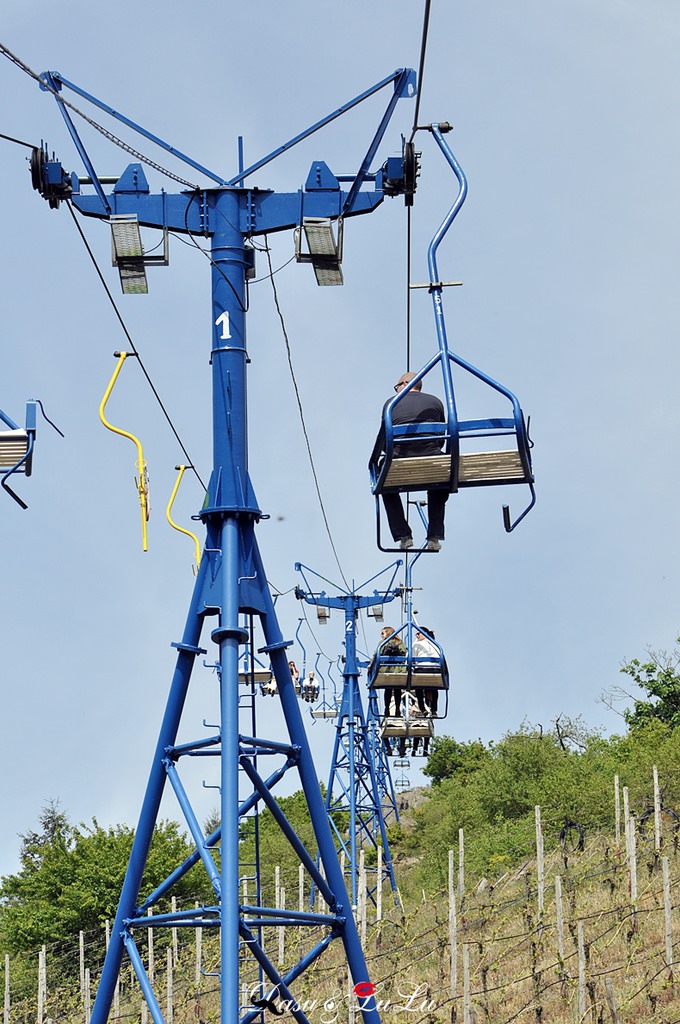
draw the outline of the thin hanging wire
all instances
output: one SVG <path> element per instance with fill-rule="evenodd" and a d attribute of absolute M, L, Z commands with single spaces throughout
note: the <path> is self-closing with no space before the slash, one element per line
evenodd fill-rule
<path fill-rule="evenodd" d="M 410 285 L 411 281 L 412 257 L 412 221 L 411 217 L 412 207 L 407 207 L 407 242 L 406 247 L 407 251 L 406 256 L 406 371 L 409 372 L 411 368 L 411 289 Z"/>
<path fill-rule="evenodd" d="M 305 421 L 301 398 L 293 366 L 291 349 L 284 318 L 280 305 L 275 281 L 270 249 L 267 243 L 267 237 L 265 234 L 266 252 L 275 304 L 281 325 L 286 348 L 288 363 L 297 403 L 303 432 L 318 500 L 326 530 L 334 557 L 343 581 L 348 591 L 351 589 L 343 570 L 333 538 L 328 518 L 321 493 L 320 486 L 312 453 L 311 444 Z"/>
<path fill-rule="evenodd" d="M 413 126 L 411 136 L 409 141 L 412 142 L 417 129 L 424 72 L 425 57 L 426 51 L 429 23 L 431 0 L 426 0 L 423 23 L 423 27 L 419 68 L 418 75 L 417 92 Z"/>
<path fill-rule="evenodd" d="M 406 369 L 410 372 L 411 366 L 411 291 L 410 287 L 412 262 L 412 206 L 407 206 L 407 262 L 406 266 L 407 286 L 406 313 Z M 413 124 L 409 144 L 412 144 L 418 128 L 418 122 L 423 83 L 426 51 L 429 27 L 431 0 L 426 0 L 423 21 L 419 67 L 418 73 L 416 101 Z"/>
<path fill-rule="evenodd" d="M 406 273 L 406 371 L 410 373 L 411 367 L 412 310 L 411 297 L 412 243 L 412 206 L 407 206 Z M 424 12 L 419 67 L 418 72 L 416 101 L 413 124 L 409 144 L 412 144 L 418 128 L 418 122 L 423 83 L 426 51 L 429 27 L 431 0 L 426 0 Z M 405 575 L 408 562 L 408 555 L 406 555 L 404 571 Z M 407 496 L 407 522 L 409 515 L 409 502 Z"/>

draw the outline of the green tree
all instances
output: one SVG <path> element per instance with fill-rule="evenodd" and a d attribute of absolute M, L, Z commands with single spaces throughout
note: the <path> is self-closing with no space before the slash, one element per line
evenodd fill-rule
<path fill-rule="evenodd" d="M 547 731 L 526 723 L 481 754 L 474 745 L 443 743 L 444 767 L 453 765 L 453 771 L 432 788 L 430 797 L 416 813 L 417 852 L 421 855 L 420 883 L 430 886 L 444 883 L 448 849 L 457 849 L 459 829 L 466 830 L 466 860 L 472 873 L 495 876 L 532 853 L 535 842 L 535 805 L 541 806 L 547 850 L 556 843 L 565 820 L 573 820 L 595 830 L 609 825 L 612 817 L 612 786 L 616 754 L 597 732 L 588 732 L 582 724 L 562 722 L 559 729 Z M 477 753 L 466 770 L 461 757 L 467 746 L 471 755 Z"/>
<path fill-rule="evenodd" d="M 0 950 L 10 953 L 34 949 L 43 944 L 65 939 L 73 940 L 80 930 L 87 931 L 101 926 L 105 920 L 113 918 L 118 902 L 134 834 L 133 829 L 123 825 L 103 829 L 93 817 L 91 825 L 72 826 L 54 802 L 42 811 L 40 819 L 42 831 L 22 835 L 21 868 L 16 874 L 3 877 L 0 883 Z M 142 893 L 149 893 L 194 849 L 175 822 L 161 822 L 156 826 L 142 883 Z M 207 898 L 210 892 L 204 870 L 197 866 L 173 887 L 172 893 L 181 902 Z"/>
<path fill-rule="evenodd" d="M 430 778 L 434 785 L 439 785 L 444 779 L 449 778 L 455 774 L 464 782 L 475 772 L 479 770 L 482 765 L 491 755 L 490 749 L 485 747 L 481 740 L 460 743 L 450 736 L 435 737 L 423 774 Z"/>
<path fill-rule="evenodd" d="M 674 728 L 680 725 L 680 637 L 675 639 L 675 647 L 671 652 L 646 649 L 650 661 L 642 662 L 638 659 L 633 659 L 622 666 L 621 672 L 631 677 L 637 686 L 647 695 L 643 698 L 639 698 L 621 691 L 633 701 L 633 707 L 624 710 L 624 717 L 629 728 L 636 729 L 654 719 L 658 719 Z"/>

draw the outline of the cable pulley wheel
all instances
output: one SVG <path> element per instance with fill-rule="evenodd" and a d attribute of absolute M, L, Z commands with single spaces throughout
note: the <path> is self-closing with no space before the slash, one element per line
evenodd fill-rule
<path fill-rule="evenodd" d="M 409 207 L 413 205 L 413 198 L 416 188 L 416 183 L 418 167 L 418 160 L 414 143 L 409 141 L 404 143 L 404 151 L 403 155 L 404 163 L 404 191 L 405 205 Z"/>
<path fill-rule="evenodd" d="M 30 167 L 32 186 L 35 190 L 43 194 L 44 182 L 44 164 L 45 162 L 43 149 L 35 147 L 31 151 Z"/>

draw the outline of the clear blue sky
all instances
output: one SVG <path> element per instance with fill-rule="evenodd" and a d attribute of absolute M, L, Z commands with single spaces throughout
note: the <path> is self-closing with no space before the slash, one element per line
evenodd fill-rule
<path fill-rule="evenodd" d="M 679 627 L 678 353 L 680 12 L 674 0 L 554 0 L 433 1 L 420 121 L 452 121 L 450 141 L 471 183 L 468 200 L 439 254 L 442 277 L 465 282 L 445 296 L 451 346 L 514 390 L 531 418 L 538 500 L 535 510 L 510 537 L 502 529 L 501 503 L 518 509 L 524 495 L 487 489 L 450 498 L 444 552 L 421 561 L 415 607 L 444 644 L 453 682 L 449 718 L 439 729 L 460 739 L 496 740 L 526 719 L 547 727 L 562 713 L 615 732 L 622 722 L 597 701 L 618 680 L 622 660 L 671 645 Z M 191 544 L 165 524 L 164 511 L 181 454 L 136 366 L 126 366 L 109 417 L 142 437 L 149 465 L 152 507 L 148 553 L 141 554 L 132 446 L 99 426 L 97 407 L 124 339 L 67 210 L 52 211 L 31 188 L 25 150 L 0 140 L 0 291 L 3 343 L 0 407 L 22 421 L 25 399 L 37 396 L 66 438 L 41 423 L 32 479 L 18 481 L 29 511 L 0 496 L 3 596 L 0 874 L 17 869 L 18 834 L 33 827 L 46 800 L 57 797 L 73 821 L 136 822 L 171 672 L 191 593 Z M 56 70 L 218 172 L 235 173 L 239 134 L 249 163 L 400 66 L 418 66 L 423 6 L 260 0 L 254 4 L 138 5 L 133 13 L 87 2 L 30 0 L 5 11 L 1 41 L 36 71 Z M 373 503 L 365 470 L 382 404 L 405 365 L 406 223 L 403 202 L 395 200 L 346 226 L 343 289 L 317 289 L 311 268 L 290 264 L 275 275 L 325 505 L 345 575 L 360 584 L 387 564 L 375 545 Z M 269 579 L 282 592 L 296 585 L 295 561 L 340 579 L 316 498 L 264 257 L 259 258 L 249 317 L 251 474 L 260 505 L 272 517 L 257 529 Z M 83 226 L 136 344 L 196 465 L 207 479 L 210 458 L 209 263 L 195 248 L 172 239 L 170 268 L 150 270 L 148 297 L 120 297 L 106 225 L 89 220 Z M 324 159 L 336 174 L 356 169 L 385 106 L 382 94 L 257 175 L 253 184 L 290 191 L 304 183 L 311 160 Z M 9 61 L 1 60 L 2 132 L 36 144 L 43 139 L 69 169 L 82 170 L 53 100 Z M 432 141 L 422 135 L 422 170 L 413 215 L 413 279 L 426 280 L 426 244 L 452 201 L 452 178 Z M 413 297 L 413 365 L 423 364 L 437 345 L 426 292 Z M 84 126 L 83 136 L 101 174 L 118 174 L 131 159 Z M 199 668 L 185 721 L 213 715 L 211 670 Z M 413 104 L 404 101 L 388 132 L 379 159 L 398 152 L 412 122 Z M 319 778 L 327 779 L 330 727 L 309 722 Z M 203 498 L 198 484 L 188 481 L 176 504 L 175 519 L 187 524 Z M 278 602 L 282 629 L 292 639 L 301 609 L 289 594 Z M 328 656 L 340 654 L 341 622 L 314 631 Z M 270 238 L 274 267 L 282 267 L 294 253 L 291 235 Z M 281 728 L 273 700 L 263 708 L 260 731 L 267 735 Z M 198 810 L 214 807 L 214 791 L 205 790 Z M 367 647 L 377 641 L 377 627 L 365 625 Z M 174 187 L 150 171 L 152 187 Z"/>

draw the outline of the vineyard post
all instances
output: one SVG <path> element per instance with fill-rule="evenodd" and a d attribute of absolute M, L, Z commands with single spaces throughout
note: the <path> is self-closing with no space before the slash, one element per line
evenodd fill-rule
<path fill-rule="evenodd" d="M 586 963 L 585 952 L 584 929 L 583 922 L 579 921 L 577 927 L 578 961 L 578 1020 L 583 1022 L 587 1010 L 586 1001 Z"/>
<path fill-rule="evenodd" d="M 545 902 L 544 899 L 545 894 L 544 891 L 545 882 L 544 869 L 544 845 L 541 822 L 541 813 L 540 806 L 536 805 L 535 810 L 536 846 L 537 868 L 537 906 L 539 921 L 539 935 L 542 928 Z"/>
<path fill-rule="evenodd" d="M 155 968 L 154 945 L 154 938 L 153 927 L 148 927 L 148 969 L 149 981 L 153 986 L 155 979 Z M 147 911 L 147 916 L 152 917 L 152 909 L 149 907 Z"/>
<path fill-rule="evenodd" d="M 281 909 L 281 889 L 280 866 L 275 866 L 275 907 L 277 910 Z M 283 958 L 281 948 L 281 928 L 278 929 L 278 963 L 280 966 L 283 962 Z"/>
<path fill-rule="evenodd" d="M 376 899 L 376 920 L 379 924 L 382 918 L 382 891 L 383 869 L 383 858 L 382 847 L 378 845 L 377 856 L 377 876 Z"/>
<path fill-rule="evenodd" d="M 286 930 L 284 926 L 279 926 L 278 945 L 278 964 L 283 965 L 285 958 L 285 932 Z M 286 907 L 286 892 L 285 887 L 281 886 L 279 893 L 279 909 L 284 911 Z"/>
<path fill-rule="evenodd" d="M 90 1024 L 91 1008 L 91 977 L 89 968 L 85 968 L 84 972 L 83 985 L 84 1015 L 85 1024 Z"/>
<path fill-rule="evenodd" d="M 565 961 L 564 946 L 564 923 L 562 893 L 562 883 L 561 876 L 555 875 L 555 897 L 557 938 L 559 969 L 563 996 L 565 993 L 565 988 L 566 974 L 564 965 Z"/>
<path fill-rule="evenodd" d="M 85 965 L 84 942 L 84 933 L 81 929 L 79 932 L 79 968 L 80 990 L 81 1000 L 84 1000 L 85 992 Z"/>
<path fill-rule="evenodd" d="M 634 814 L 630 814 L 628 818 L 627 836 L 628 842 L 629 887 L 630 893 L 632 924 L 632 933 L 634 934 L 637 930 L 637 866 L 636 843 L 636 820 Z"/>
<path fill-rule="evenodd" d="M 47 994 L 46 989 L 46 948 L 44 944 L 39 952 L 38 965 L 38 997 L 37 1020 L 37 1024 L 43 1024 L 45 1003 Z"/>
<path fill-rule="evenodd" d="M 617 858 L 620 857 L 621 822 L 620 789 L 620 784 L 619 775 L 617 774 L 614 779 L 614 794 L 615 816 L 615 841 L 617 856 Z"/>
<path fill-rule="evenodd" d="M 348 1024 L 355 1024 L 355 1008 L 352 978 L 350 972 L 348 972 Z"/>
<path fill-rule="evenodd" d="M 464 841 L 464 831 L 461 827 L 458 832 L 459 840 L 459 865 L 458 888 L 458 903 L 462 915 L 464 900 L 465 872 L 464 864 L 465 862 Z"/>
<path fill-rule="evenodd" d="M 665 943 L 666 955 L 666 959 L 669 981 L 673 983 L 673 953 L 672 930 L 671 903 L 670 878 L 669 871 L 669 859 L 665 855 L 662 859 L 662 865 L 664 896 Z"/>
<path fill-rule="evenodd" d="M 449 850 L 448 878 L 449 898 L 449 934 L 451 975 L 450 987 L 451 997 L 455 999 L 457 986 L 457 926 L 456 897 L 454 877 L 454 850 Z"/>
<path fill-rule="evenodd" d="M 10 1024 L 10 1011 L 11 1007 L 10 1002 L 10 966 L 9 955 L 5 953 L 4 962 L 5 971 L 4 984 L 4 1005 L 3 1024 Z"/>
<path fill-rule="evenodd" d="M 325 913 L 327 908 L 326 904 L 323 897 L 319 886 L 317 886 L 318 900 L 318 907 L 319 913 Z M 325 873 L 323 863 L 319 863 L 319 870 L 322 878 L 325 880 Z"/>
<path fill-rule="evenodd" d="M 365 851 L 361 849 L 359 855 L 359 908 L 358 906 L 360 939 L 362 947 L 365 949 L 366 939 L 367 917 L 366 880 Z"/>
<path fill-rule="evenodd" d="M 628 787 L 624 786 L 623 791 L 624 828 L 624 832 L 626 847 L 626 856 L 629 861 L 630 859 L 630 825 L 629 796 Z"/>
<path fill-rule="evenodd" d="M 470 983 L 470 971 L 469 944 L 463 943 L 463 996 L 463 1024 L 471 1024 L 471 1006 Z"/>
<path fill-rule="evenodd" d="M 606 977 L 605 982 L 606 996 L 613 1024 L 621 1024 L 621 1020 L 616 1003 L 612 980 L 608 977 Z"/>
<path fill-rule="evenodd" d="M 167 998 L 166 1024 L 174 1024 L 173 971 L 173 951 L 169 946 L 166 952 L 166 976 Z"/>
<path fill-rule="evenodd" d="M 201 968 L 202 954 L 202 927 L 196 927 L 195 946 L 196 957 L 195 964 L 195 981 L 196 989 L 199 990 L 202 976 Z M 198 909 L 198 900 L 195 903 L 195 909 Z"/>
<path fill-rule="evenodd" d="M 178 929 L 174 926 L 171 931 L 173 959 L 174 963 L 176 966 L 179 960 L 178 949 Z M 177 903 L 176 896 L 173 895 L 171 899 L 171 908 L 173 915 L 177 913 Z"/>
<path fill-rule="evenodd" d="M 654 764 L 653 769 L 654 830 L 655 853 L 658 855 L 661 847 L 661 805 L 659 785 L 658 772 L 657 766 Z"/>

